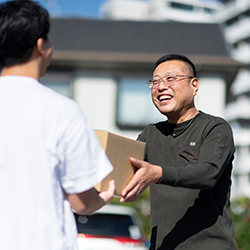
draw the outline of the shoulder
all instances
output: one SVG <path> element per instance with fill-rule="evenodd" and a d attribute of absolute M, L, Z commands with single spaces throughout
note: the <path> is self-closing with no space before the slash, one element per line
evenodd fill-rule
<path fill-rule="evenodd" d="M 45 121 L 55 125 L 56 123 L 61 129 L 65 128 L 69 128 L 74 129 L 76 126 L 84 128 L 86 123 L 87 123 L 87 119 L 83 111 L 76 102 L 72 99 L 59 93 L 52 89 L 38 82 L 32 91 L 33 101 L 32 103 L 34 103 L 36 108 L 39 108 L 41 114 Z"/>
<path fill-rule="evenodd" d="M 227 121 L 223 118 L 218 116 L 210 115 L 212 114 L 207 114 L 201 111 L 200 111 L 199 115 L 199 119 L 196 119 L 201 122 L 202 121 L 207 123 L 216 124 L 223 124 L 230 127 L 230 126 Z"/>
<path fill-rule="evenodd" d="M 232 134 L 232 130 L 230 125 L 229 124 L 225 119 L 221 117 L 208 114 L 204 113 L 200 111 L 197 121 L 197 124 L 205 128 L 206 133 L 210 133 L 213 130 L 217 130 L 215 131 L 220 132 L 223 134 Z M 203 126 L 202 125 L 203 123 Z"/>
<path fill-rule="evenodd" d="M 65 114 L 65 116 L 71 116 L 75 114 L 82 114 L 82 111 L 78 104 L 74 100 L 69 97 L 63 95 L 48 87 L 44 85 L 40 83 L 36 86 L 40 96 L 43 98 L 43 103 L 45 106 L 45 108 L 49 108 L 52 114 L 53 112 Z"/>
<path fill-rule="evenodd" d="M 141 133 L 139 134 L 138 139 L 139 140 L 146 142 L 149 138 L 152 139 L 152 137 L 158 137 L 159 135 L 160 134 L 165 133 L 166 127 L 166 125 L 167 121 L 163 121 L 156 123 L 147 125 Z"/>

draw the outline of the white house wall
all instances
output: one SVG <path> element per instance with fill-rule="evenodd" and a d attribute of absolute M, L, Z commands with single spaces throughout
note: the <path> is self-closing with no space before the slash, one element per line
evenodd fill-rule
<path fill-rule="evenodd" d="M 138 131 L 128 131 L 120 130 L 116 125 L 116 111 L 117 89 L 117 83 L 114 78 L 104 77 L 88 77 L 80 76 L 75 79 L 74 84 L 74 98 L 75 100 L 84 112 L 93 128 L 100 130 L 104 130 L 126 137 L 133 139 L 136 139 L 138 135 Z"/>
<path fill-rule="evenodd" d="M 212 114 L 212 115 L 224 117 L 225 113 L 225 108 L 226 100 L 225 102 L 226 85 L 225 81 L 223 78 L 214 76 L 215 77 L 205 77 L 205 76 L 199 78 L 199 82 L 200 82 L 197 96 L 195 97 L 195 101 L 197 109 L 201 110 L 206 113 Z"/>

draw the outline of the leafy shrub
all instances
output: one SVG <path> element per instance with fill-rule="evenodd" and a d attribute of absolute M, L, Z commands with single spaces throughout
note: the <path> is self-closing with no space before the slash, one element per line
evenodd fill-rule
<path fill-rule="evenodd" d="M 250 198 L 246 197 L 242 197 L 237 200 L 231 202 L 232 210 L 232 216 L 234 224 L 235 234 L 235 238 L 237 243 L 240 250 L 249 250 L 250 248 Z"/>

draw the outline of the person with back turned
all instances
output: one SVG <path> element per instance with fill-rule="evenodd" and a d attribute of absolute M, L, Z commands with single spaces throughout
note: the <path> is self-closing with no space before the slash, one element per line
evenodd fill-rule
<path fill-rule="evenodd" d="M 48 37 L 50 25 L 48 12 L 36 2 L 27 0 L 18 0 L 0 3 L 0 65 L 2 69 L 0 79 L 0 197 L 0 249 L 11 250 L 77 250 L 77 231 L 72 209 L 79 213 L 90 214 L 103 206 L 113 197 L 115 186 L 114 181 L 111 181 L 108 190 L 100 193 L 95 190 L 94 186 L 111 172 L 113 168 L 106 155 L 99 143 L 98 139 L 78 105 L 72 100 L 59 94 L 41 84 L 38 80 L 45 72 L 50 62 L 53 49 Z"/>

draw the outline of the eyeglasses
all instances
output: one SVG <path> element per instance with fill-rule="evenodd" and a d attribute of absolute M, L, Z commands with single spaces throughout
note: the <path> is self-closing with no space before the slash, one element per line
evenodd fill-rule
<path fill-rule="evenodd" d="M 177 80 L 178 77 L 186 77 L 182 79 L 179 80 L 182 80 L 186 78 L 191 78 L 189 79 L 195 78 L 189 75 L 175 75 L 174 73 L 170 72 L 169 71 L 166 75 L 161 78 L 156 79 L 152 79 L 148 81 L 147 80 L 148 87 L 152 89 L 160 87 L 159 86 L 160 82 L 163 82 L 167 88 L 175 84 Z"/>

